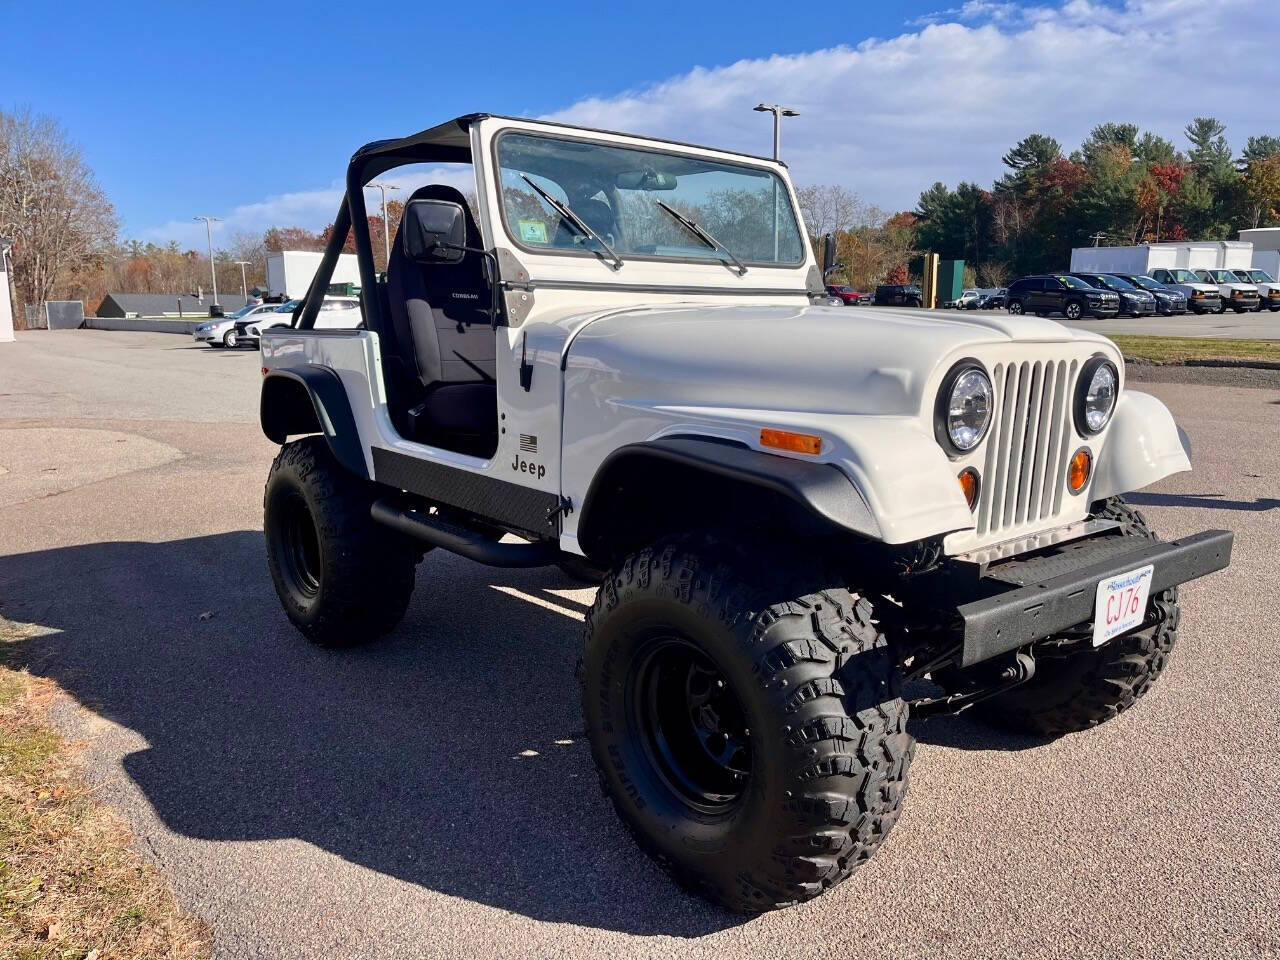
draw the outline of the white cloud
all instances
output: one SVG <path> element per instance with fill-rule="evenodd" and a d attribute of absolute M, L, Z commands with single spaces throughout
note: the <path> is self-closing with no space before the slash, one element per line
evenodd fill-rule
<path fill-rule="evenodd" d="M 1001 174 L 1000 155 L 1028 132 L 1050 133 L 1069 151 L 1100 121 L 1129 121 L 1186 146 L 1181 129 L 1194 116 L 1211 115 L 1224 121 L 1237 151 L 1249 134 L 1278 133 L 1272 102 L 1280 81 L 1280 59 L 1274 55 L 1274 0 L 1106 0 L 1072 0 L 1035 6 L 988 0 L 970 0 L 926 18 L 900 36 L 810 52 L 701 67 L 636 90 L 585 98 L 549 115 L 556 120 L 762 153 L 771 149 L 770 118 L 750 110 L 760 100 L 794 105 L 803 115 L 783 122 L 782 153 L 798 182 L 840 182 L 888 210 L 910 208 L 928 184 L 972 180 L 985 185 Z M 290 223 L 317 229 L 331 220 L 341 193 L 337 183 L 327 188 L 287 194 L 240 206 L 226 215 L 221 235 Z M 203 225 L 178 221 L 142 232 L 143 238 L 203 244 Z"/>
<path fill-rule="evenodd" d="M 1181 129 L 1195 115 L 1213 115 L 1224 121 L 1237 150 L 1249 135 L 1275 131 L 1269 104 L 1280 80 L 1280 64 L 1265 26 L 1273 21 L 1274 5 L 1268 0 L 1131 0 L 1123 4 L 1073 0 L 1054 7 L 973 0 L 941 12 L 920 28 L 891 39 L 694 70 L 640 90 L 584 99 L 550 116 L 563 121 L 639 132 L 760 153 L 770 149 L 771 120 L 749 109 L 761 100 L 795 106 L 803 115 L 783 122 L 782 153 L 798 182 L 839 182 L 888 209 L 911 208 L 921 190 L 938 179 L 953 185 L 964 178 L 987 185 L 1001 173 L 1000 155 L 1024 135 L 1039 131 L 1057 137 L 1069 152 L 1100 121 L 1132 121 L 1186 146 Z"/>

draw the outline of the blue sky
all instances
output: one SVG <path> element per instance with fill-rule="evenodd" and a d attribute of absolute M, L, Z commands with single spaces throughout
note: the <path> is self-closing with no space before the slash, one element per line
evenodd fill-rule
<path fill-rule="evenodd" d="M 123 236 L 193 243 L 204 228 L 188 226 L 193 213 L 227 216 L 226 233 L 295 223 L 316 228 L 331 217 L 345 160 L 364 141 L 406 133 L 470 110 L 541 115 L 761 152 L 769 148 L 768 120 L 749 109 L 761 98 L 799 105 L 803 113 L 784 128 L 784 155 L 800 181 L 842 182 L 889 209 L 908 207 L 929 182 L 967 177 L 986 182 L 999 173 L 999 155 L 1022 134 L 1038 130 L 1058 136 L 1070 149 L 1095 121 L 1132 120 L 1173 138 L 1193 115 L 1211 113 L 1226 119 L 1237 149 L 1248 133 L 1280 133 L 1280 117 L 1273 109 L 1280 69 L 1262 31 L 1231 31 L 1231 23 L 1276 22 L 1267 0 L 1049 0 L 1031 5 L 987 0 L 802 5 L 772 3 L 342 4 L 22 3 L 0 0 L 0 34 L 6 38 L 7 75 L 0 79 L 0 108 L 28 107 L 55 115 L 79 144 L 118 210 Z M 1251 64 L 1186 53 L 1226 49 Z"/>

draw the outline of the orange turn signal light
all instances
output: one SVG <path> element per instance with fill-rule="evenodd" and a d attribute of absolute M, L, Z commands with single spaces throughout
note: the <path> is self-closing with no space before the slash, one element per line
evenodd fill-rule
<path fill-rule="evenodd" d="M 762 428 L 760 434 L 760 442 L 762 446 L 801 454 L 816 455 L 821 451 L 821 437 L 819 436 L 767 428 Z"/>
<path fill-rule="evenodd" d="M 1079 493 L 1084 487 L 1088 481 L 1091 473 L 1092 459 L 1088 449 L 1082 448 L 1071 457 L 1068 472 L 1068 485 L 1072 493 Z"/>
<path fill-rule="evenodd" d="M 972 511 L 977 502 L 980 485 L 980 480 L 978 472 L 974 467 L 968 467 L 958 474 L 959 483 L 968 505 Z"/>

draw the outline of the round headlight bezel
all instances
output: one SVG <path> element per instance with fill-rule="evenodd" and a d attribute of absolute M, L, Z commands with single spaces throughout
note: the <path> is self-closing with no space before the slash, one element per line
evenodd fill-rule
<path fill-rule="evenodd" d="M 995 392 L 991 377 L 983 365 L 974 358 L 966 358 L 955 364 L 943 379 L 935 402 L 934 415 L 935 438 L 952 460 L 970 455 L 980 447 L 988 432 L 994 418 Z M 955 390 L 961 378 L 971 372 L 976 372 L 985 382 L 989 401 L 986 419 L 974 440 L 968 446 L 962 447 L 954 440 L 950 427 L 950 407 Z"/>
<path fill-rule="evenodd" d="M 1077 380 L 1074 403 L 1074 418 L 1076 429 L 1080 436 L 1088 438 L 1095 437 L 1106 429 L 1114 415 L 1118 402 L 1121 385 L 1120 375 L 1116 364 L 1104 356 L 1096 355 L 1085 363 Z M 1090 428 L 1087 416 L 1088 393 L 1098 371 L 1104 367 L 1110 370 L 1114 383 L 1113 400 L 1103 422 L 1097 428 Z"/>

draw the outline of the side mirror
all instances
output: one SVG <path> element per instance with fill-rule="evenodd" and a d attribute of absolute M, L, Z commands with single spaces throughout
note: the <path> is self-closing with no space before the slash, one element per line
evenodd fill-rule
<path fill-rule="evenodd" d="M 466 222 L 462 206 L 456 202 L 433 199 L 411 200 L 404 209 L 402 219 L 402 232 L 405 253 L 410 260 L 419 263 L 456 263 L 465 256 L 466 236 Z"/>
<path fill-rule="evenodd" d="M 837 246 L 835 237 L 831 232 L 822 237 L 822 266 L 824 283 L 832 272 L 843 265 L 836 262 L 836 254 Z"/>

